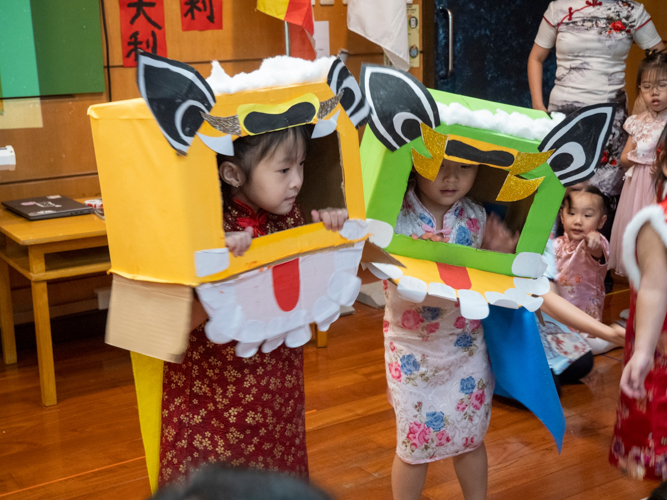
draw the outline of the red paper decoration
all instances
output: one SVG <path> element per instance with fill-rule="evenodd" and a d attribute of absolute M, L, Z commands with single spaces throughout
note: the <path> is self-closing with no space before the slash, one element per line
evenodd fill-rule
<path fill-rule="evenodd" d="M 164 0 L 119 0 L 123 62 L 123 67 L 137 67 L 138 50 L 143 50 L 163 57 L 167 57 L 164 12 Z"/>
<path fill-rule="evenodd" d="M 222 29 L 222 0 L 179 0 L 181 13 L 181 25 L 183 31 L 195 31 L 218 30 Z"/>

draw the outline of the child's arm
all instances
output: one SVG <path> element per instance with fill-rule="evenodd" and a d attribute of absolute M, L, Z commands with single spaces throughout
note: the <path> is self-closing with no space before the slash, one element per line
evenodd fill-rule
<path fill-rule="evenodd" d="M 637 240 L 637 260 L 641 273 L 641 279 L 637 295 L 636 310 L 636 334 L 634 351 L 630 359 L 624 367 L 620 383 L 622 391 L 630 398 L 638 399 L 647 396 L 644 384 L 646 378 L 653 365 L 655 351 L 667 313 L 667 253 L 664 243 L 656 231 L 650 226 L 645 226 L 640 230 Z"/>
<path fill-rule="evenodd" d="M 514 234 L 499 217 L 496 213 L 490 213 L 487 218 L 481 249 L 504 253 L 515 253 L 520 234 L 517 230 Z"/>
<path fill-rule="evenodd" d="M 253 235 L 253 228 L 249 227 L 243 231 L 227 232 L 225 234 L 225 245 L 235 257 L 242 256 L 247 251 L 251 244 Z"/>
<path fill-rule="evenodd" d="M 636 144 L 632 136 L 628 136 L 626 143 L 621 155 L 620 163 L 623 168 L 628 169 L 634 166 L 636 163 L 628 159 L 628 153 L 636 149 Z"/>
<path fill-rule="evenodd" d="M 590 253 L 595 259 L 599 260 L 604 256 L 604 252 L 601 239 L 602 237 L 600 233 L 596 231 L 591 231 L 586 237 L 587 245 Z"/>
<path fill-rule="evenodd" d="M 338 231 L 342 228 L 345 221 L 348 220 L 348 213 L 346 209 L 341 209 L 328 208 L 324 209 L 311 211 L 313 222 L 323 222 L 325 229 L 333 231 Z"/>
<path fill-rule="evenodd" d="M 625 337 L 625 329 L 617 325 L 609 326 L 599 322 L 560 296 L 552 290 L 542 296 L 543 300 L 541 310 L 553 318 L 571 328 L 618 345 L 623 345 Z"/>

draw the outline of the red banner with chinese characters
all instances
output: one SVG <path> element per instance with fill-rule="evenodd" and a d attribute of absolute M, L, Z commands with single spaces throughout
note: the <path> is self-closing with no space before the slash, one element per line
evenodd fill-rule
<path fill-rule="evenodd" d="M 218 30 L 222 29 L 222 0 L 180 0 L 182 31 L 195 31 Z"/>
<path fill-rule="evenodd" d="M 164 0 L 119 0 L 123 59 L 123 67 L 137 67 L 138 50 L 143 50 L 163 57 L 167 57 L 164 15 Z"/>

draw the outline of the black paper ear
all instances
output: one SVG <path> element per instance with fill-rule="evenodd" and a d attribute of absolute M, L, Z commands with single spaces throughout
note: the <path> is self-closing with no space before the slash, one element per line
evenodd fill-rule
<path fill-rule="evenodd" d="M 391 152 L 421 136 L 420 122 L 425 124 L 434 129 L 441 124 L 437 106 L 432 96 L 423 84 L 410 74 L 387 67 L 371 65 L 363 65 L 361 72 L 361 88 L 371 108 L 369 124 L 375 135 Z"/>
<path fill-rule="evenodd" d="M 338 57 L 333 63 L 328 74 L 327 82 L 336 97 L 342 90 L 343 94 L 340 101 L 341 105 L 355 127 L 360 127 L 367 121 L 370 109 L 363 95 L 359 86 L 354 77 Z"/>
<path fill-rule="evenodd" d="M 157 56 L 147 52 L 141 52 L 138 57 L 137 80 L 140 93 L 148 105 L 161 130 L 173 148 L 180 153 L 186 154 L 195 134 L 204 121 L 201 112 L 209 113 L 215 103 L 215 97 L 211 88 L 205 80 L 195 69 L 184 63 Z"/>
<path fill-rule="evenodd" d="M 588 106 L 571 113 L 546 136 L 538 148 L 540 152 L 555 150 L 553 155 L 547 161 L 562 184 L 566 187 L 585 181 L 592 177 L 596 169 L 599 165 L 602 152 L 607 142 L 612 127 L 616 105 L 611 103 Z"/>

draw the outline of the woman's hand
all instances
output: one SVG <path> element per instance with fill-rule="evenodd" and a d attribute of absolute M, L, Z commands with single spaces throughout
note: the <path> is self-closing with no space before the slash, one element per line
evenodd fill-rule
<path fill-rule="evenodd" d="M 341 230 L 345 221 L 349 219 L 347 210 L 345 209 L 325 208 L 327 209 L 316 210 L 312 210 L 311 215 L 314 223 L 321 221 L 324 225 L 325 229 L 330 230 L 335 232 Z"/>
<path fill-rule="evenodd" d="M 487 218 L 483 240 L 482 249 L 503 253 L 514 253 L 520 236 L 518 231 L 512 232 L 502 220 L 495 213 L 491 213 Z"/>
<path fill-rule="evenodd" d="M 251 244 L 253 235 L 253 227 L 249 227 L 243 230 L 245 231 L 231 232 L 225 232 L 225 245 L 235 257 L 241 256 L 247 251 Z"/>

